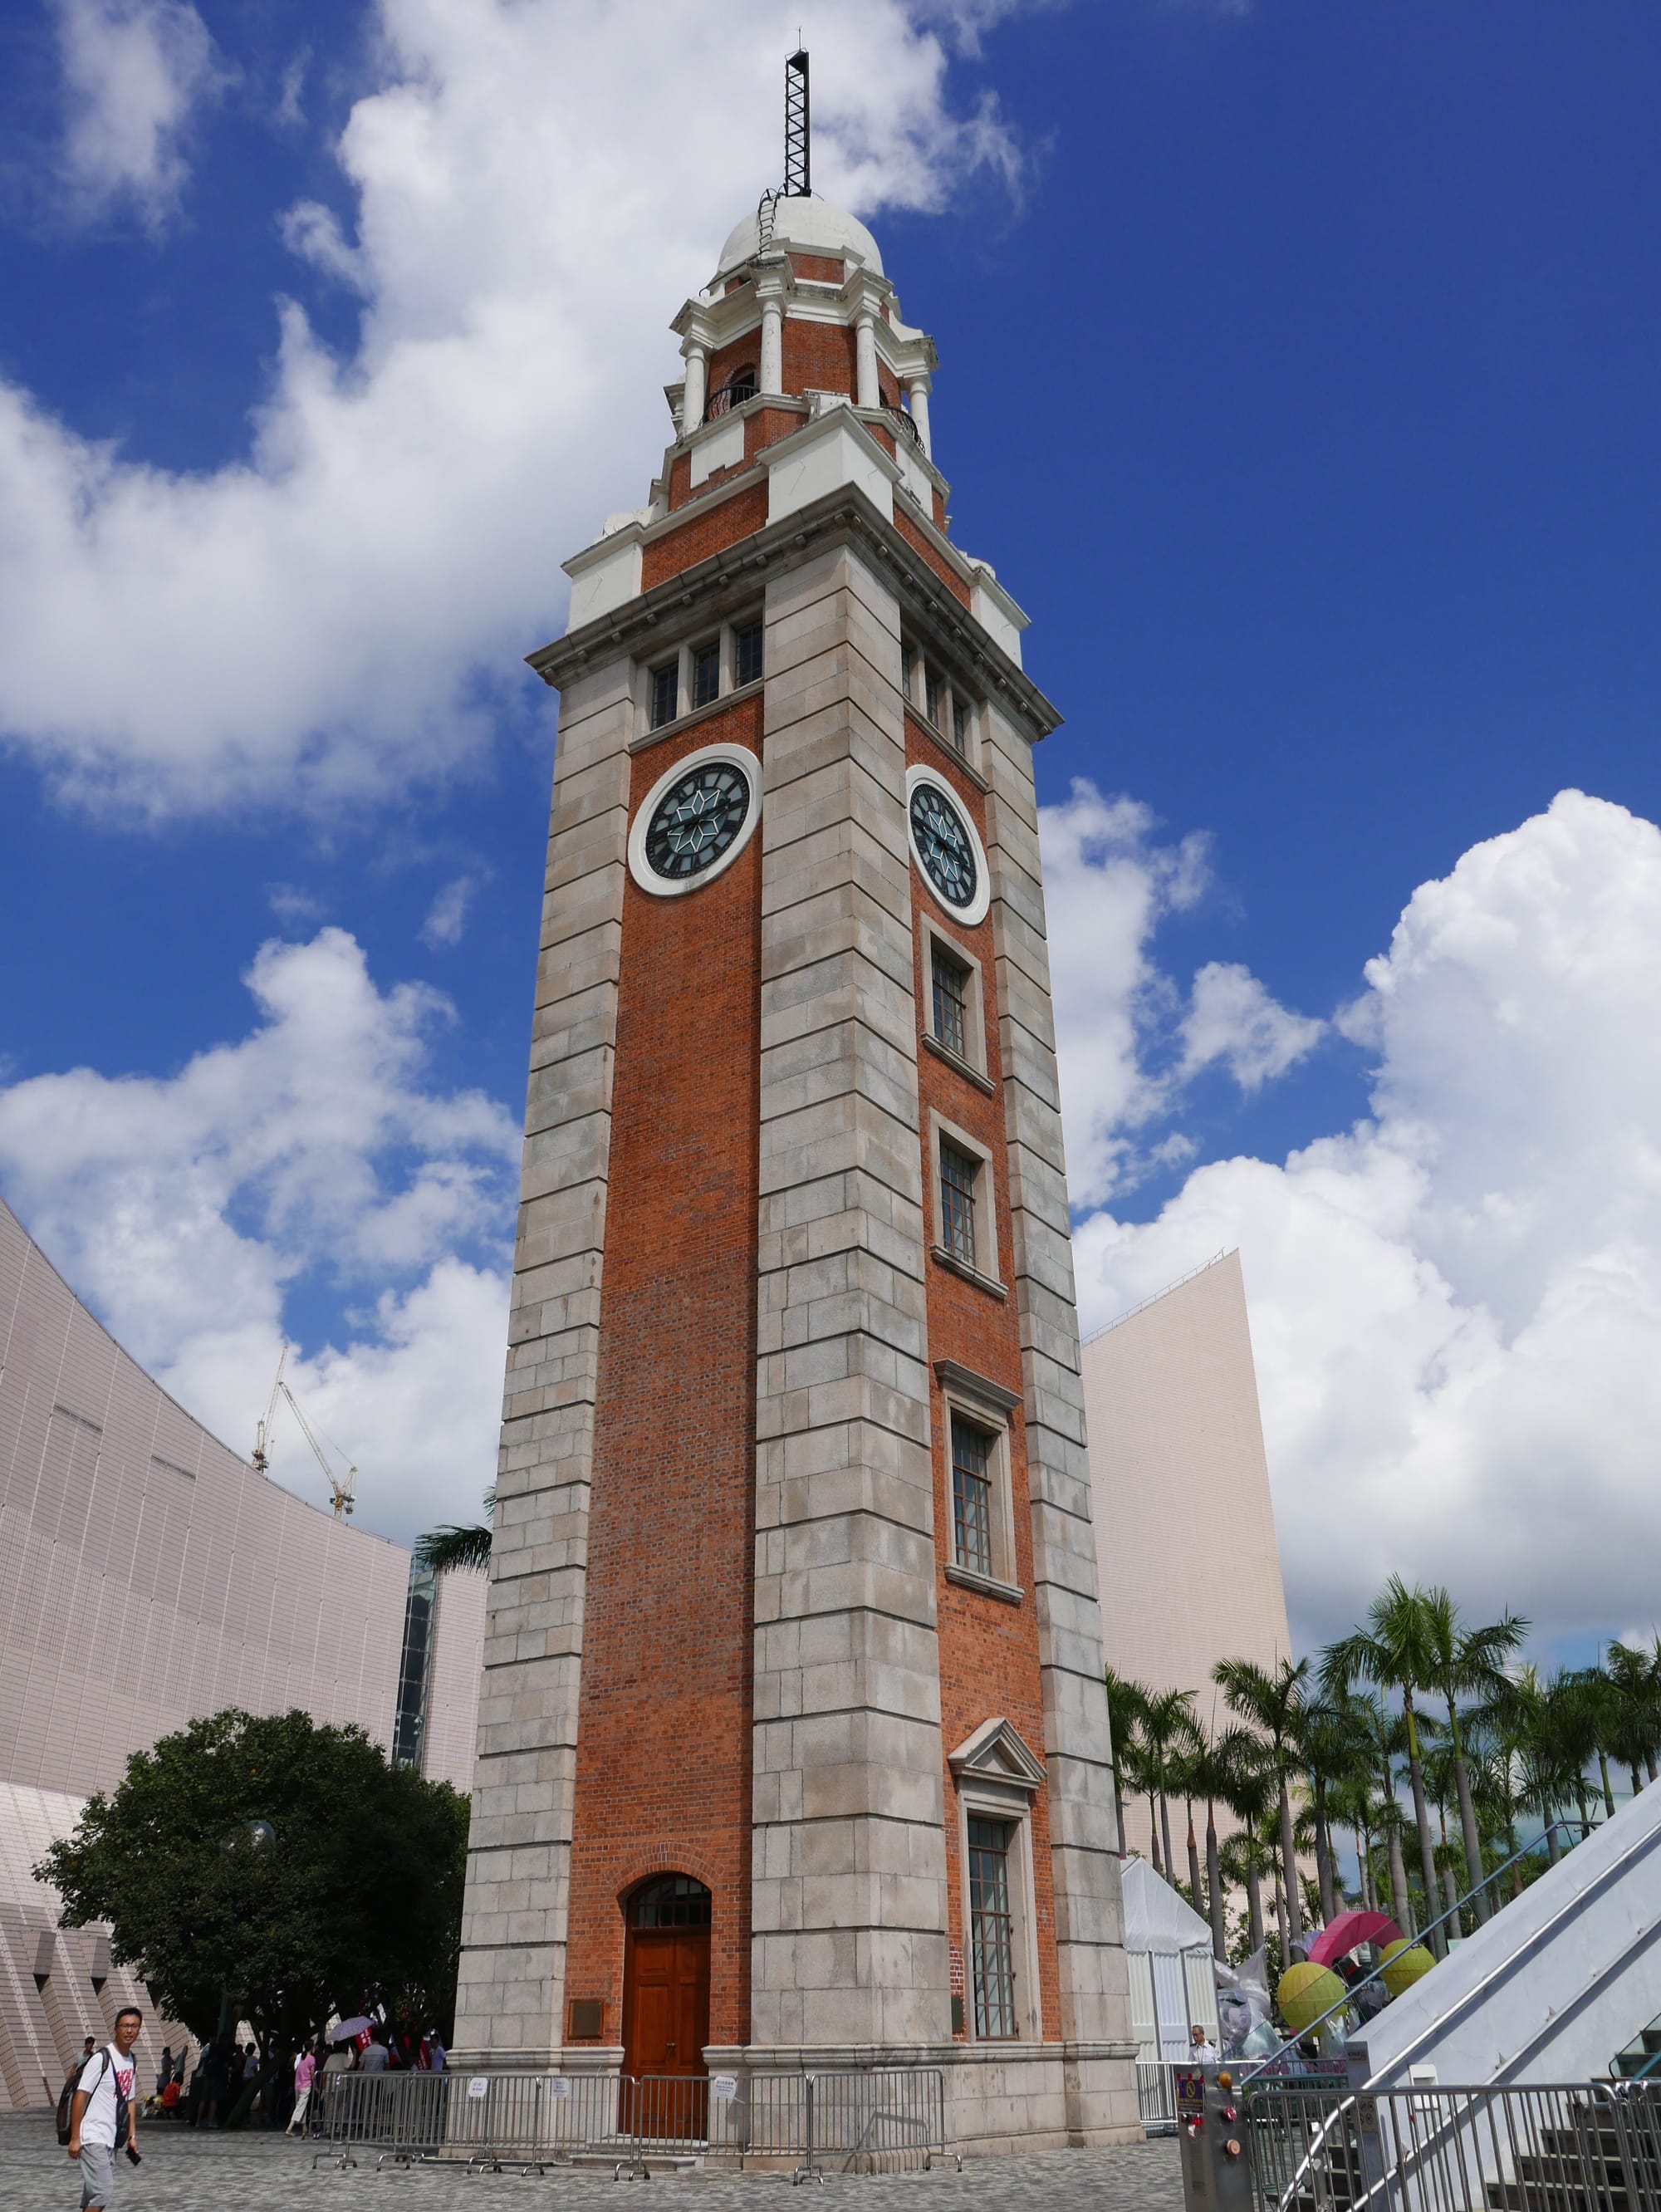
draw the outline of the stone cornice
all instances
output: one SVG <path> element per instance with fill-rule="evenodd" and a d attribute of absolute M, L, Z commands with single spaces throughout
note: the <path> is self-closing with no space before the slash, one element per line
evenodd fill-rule
<path fill-rule="evenodd" d="M 558 689 L 591 664 L 642 649 L 661 652 L 667 642 L 755 592 L 769 573 L 790 568 L 838 543 L 856 544 L 895 589 L 906 621 L 921 641 L 991 697 L 1031 744 L 1060 726 L 1061 714 L 859 489 L 846 485 L 672 577 L 525 658 L 545 683 Z M 766 466 L 790 441 L 767 447 L 763 460 L 720 487 L 723 500 L 766 480 Z M 632 526 L 647 543 L 688 518 L 684 507 L 646 527 Z"/>

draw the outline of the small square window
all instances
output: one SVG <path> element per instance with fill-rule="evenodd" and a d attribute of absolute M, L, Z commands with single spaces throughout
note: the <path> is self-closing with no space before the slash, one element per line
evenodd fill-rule
<path fill-rule="evenodd" d="M 678 661 L 670 661 L 652 671 L 651 679 L 651 727 L 658 728 L 675 720 L 679 711 L 679 679 Z"/>
<path fill-rule="evenodd" d="M 943 1137 L 940 1147 L 941 1209 L 943 1242 L 948 1253 L 968 1267 L 976 1265 L 975 1193 L 981 1162 Z"/>
<path fill-rule="evenodd" d="M 695 708 L 712 703 L 719 695 L 720 645 L 718 639 L 694 649 L 692 656 L 692 705 Z"/>
<path fill-rule="evenodd" d="M 937 1040 L 961 1060 L 967 1060 L 969 970 L 946 953 L 936 942 L 932 952 L 932 1005 L 934 1031 Z"/>
<path fill-rule="evenodd" d="M 968 704 L 954 693 L 952 706 L 952 738 L 956 750 L 967 757 L 968 752 L 970 715 Z"/>
<path fill-rule="evenodd" d="M 953 1413 L 950 1422 L 953 1488 L 954 1546 L 956 1565 L 989 1578 L 994 1574 L 992 1456 L 996 1448 L 996 1438 Z"/>
<path fill-rule="evenodd" d="M 1009 1862 L 1012 1824 L 972 1816 L 967 1822 L 970 1918 L 975 2035 L 982 2039 L 1009 2039 L 1015 2031 L 1012 1922 Z"/>
<path fill-rule="evenodd" d="M 736 685 L 741 686 L 760 680 L 763 674 L 763 623 L 760 619 L 737 629 L 734 637 Z"/>
<path fill-rule="evenodd" d="M 929 720 L 937 727 L 940 723 L 943 687 L 939 672 L 931 665 L 925 668 L 926 711 Z"/>

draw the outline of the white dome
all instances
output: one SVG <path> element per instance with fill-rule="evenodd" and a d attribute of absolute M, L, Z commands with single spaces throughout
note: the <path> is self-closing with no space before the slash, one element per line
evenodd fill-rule
<path fill-rule="evenodd" d="M 822 200 L 811 198 L 781 198 L 776 204 L 773 233 L 773 245 L 838 258 L 851 251 L 859 253 L 866 268 L 877 276 L 884 274 L 880 252 L 873 235 L 855 217 Z M 724 247 L 716 274 L 720 278 L 755 257 L 760 249 L 759 210 L 744 217 L 733 229 Z"/>

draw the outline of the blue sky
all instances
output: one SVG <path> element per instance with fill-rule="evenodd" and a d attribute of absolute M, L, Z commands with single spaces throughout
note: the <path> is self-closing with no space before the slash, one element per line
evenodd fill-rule
<path fill-rule="evenodd" d="M 1657 586 L 1660 20 L 1651 7 L 1309 0 L 986 8 L 852 0 L 803 21 L 816 71 L 815 182 L 872 222 L 906 308 L 939 343 L 933 422 L 960 543 L 989 559 L 1034 617 L 1028 665 L 1067 717 L 1038 760 L 1071 959 L 1057 958 L 1084 1316 L 1097 1323 L 1228 1242 L 1243 1249 L 1294 1619 L 1322 1633 L 1393 1565 L 1466 1582 L 1471 1604 L 1519 1604 L 1569 1648 L 1649 1622 L 1644 1576 L 1610 1577 L 1592 1533 L 1599 1513 L 1647 1516 L 1661 1253 L 1648 1129 L 1660 878 Z M 777 165 L 777 76 L 797 12 L 758 7 L 743 54 L 733 18 L 480 0 L 339 9 L 70 0 L 11 10 L 0 33 L 0 1187 L 119 1334 L 233 1442 L 247 1442 L 281 1335 L 299 1340 L 302 1387 L 362 1467 L 363 1517 L 395 1533 L 469 1508 L 492 1462 L 503 1260 L 529 1014 L 555 703 L 518 661 L 562 625 L 561 559 L 645 493 L 666 436 L 667 322 Z M 1340 1492 L 1378 1540 L 1335 1562 L 1323 1527 Z"/>

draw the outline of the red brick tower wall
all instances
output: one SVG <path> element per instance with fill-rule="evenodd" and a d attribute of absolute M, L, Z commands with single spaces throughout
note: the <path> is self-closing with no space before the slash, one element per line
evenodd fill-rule
<path fill-rule="evenodd" d="M 987 1150 L 991 1160 L 999 1270 L 1007 1283 L 1011 1274 L 1011 1224 L 999 1035 L 995 1005 L 996 952 L 991 917 L 969 928 L 935 906 L 915 866 L 911 870 L 925 1224 L 933 1221 L 936 1162 L 929 1136 L 931 1111 L 956 1124 Z M 954 1547 L 949 1409 L 937 1382 L 931 1388 L 943 1746 L 948 1754 L 991 1713 L 1004 1716 L 1040 1759 L 1045 1743 L 1023 1414 L 1019 1407 L 1009 1415 L 1009 1473 L 1014 1504 L 1015 1581 L 1027 1595 L 1019 1607 L 950 1582 L 944 1572 Z M 930 1360 L 952 1359 L 1014 1394 L 1024 1393 L 1018 1309 L 930 1260 L 925 1290 Z M 995 1087 L 990 1097 L 923 1044 L 932 1018 L 927 926 L 931 923 L 979 962 L 984 987 L 985 1069 Z M 1061 2033 L 1048 1803 L 1041 1790 L 1033 1804 L 1031 1840 L 1043 2034 L 1051 2039 Z M 985 796 L 943 747 L 906 713 L 906 761 L 943 774 L 985 843 Z M 965 1910 L 958 1822 L 949 1815 L 946 1837 L 954 1987 L 958 1989 Z M 945 1774 L 945 1804 L 956 1805 L 955 1781 Z"/>
<path fill-rule="evenodd" d="M 758 835 L 720 878 L 688 898 L 652 898 L 628 882 L 624 906 L 583 1668 L 579 1705 L 567 1998 L 602 2001 L 601 2043 L 621 2041 L 626 1895 L 643 1879 L 666 1869 L 694 1875 L 712 1893 L 710 2039 L 742 2045 L 749 2026 L 752 1655 L 761 875 L 762 842 Z M 761 750 L 761 700 L 754 696 L 706 715 L 633 761 L 630 812 L 676 758 L 720 738 Z"/>

